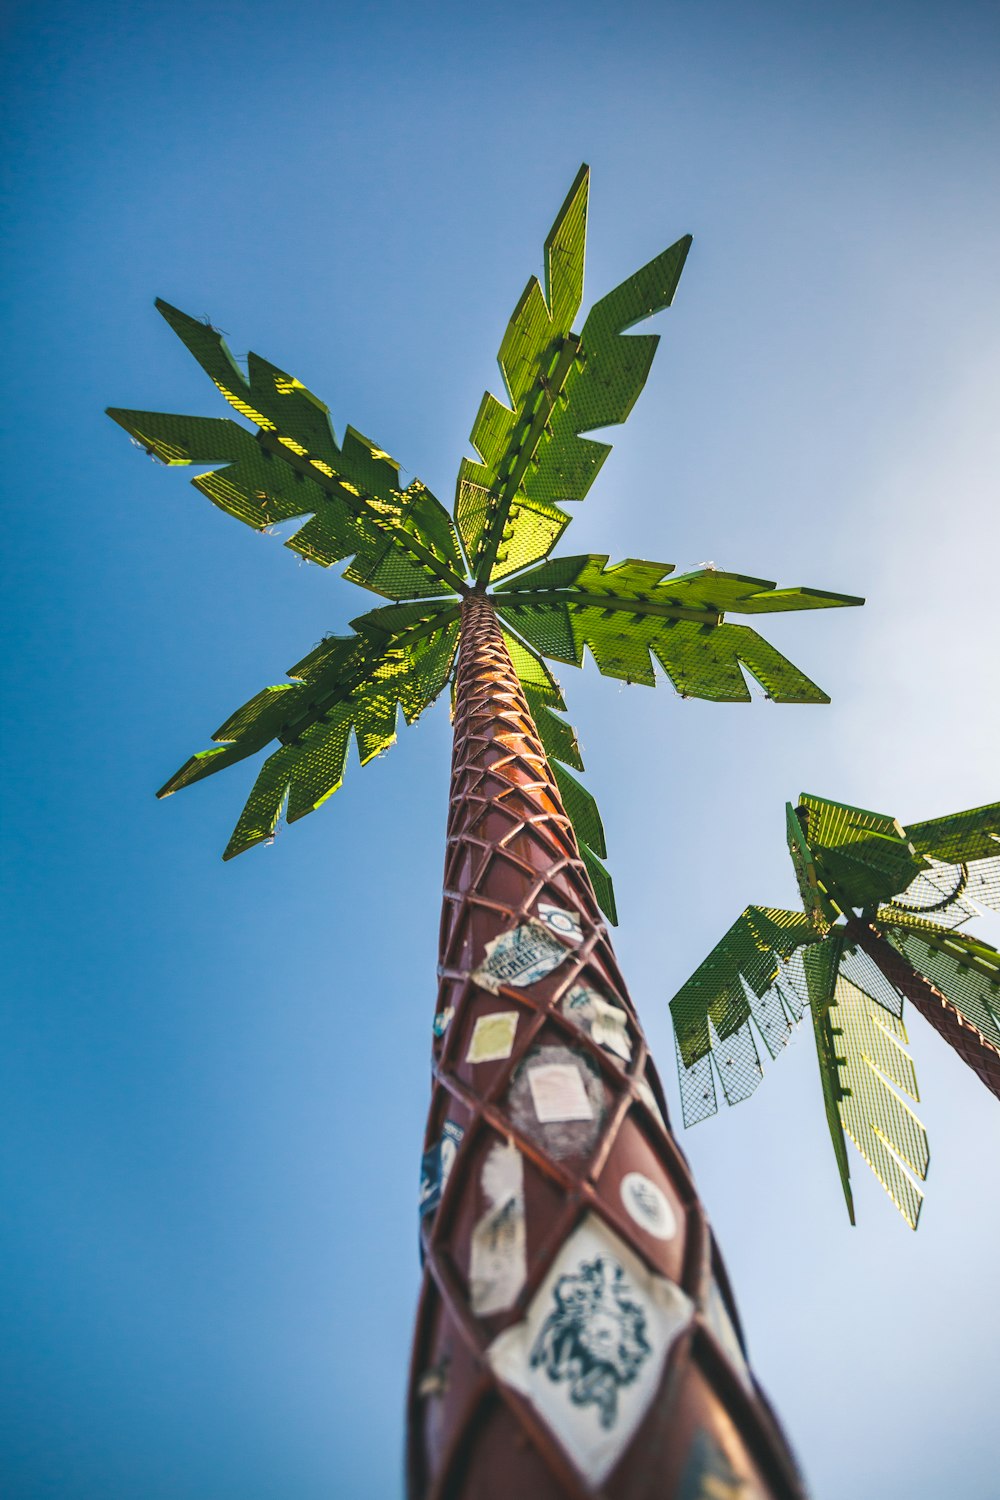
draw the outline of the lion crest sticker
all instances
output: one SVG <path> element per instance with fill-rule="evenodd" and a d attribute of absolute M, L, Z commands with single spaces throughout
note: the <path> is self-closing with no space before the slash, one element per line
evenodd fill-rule
<path fill-rule="evenodd" d="M 523 1321 L 503 1331 L 489 1347 L 488 1358 L 498 1378 L 530 1399 L 588 1481 L 600 1483 L 620 1458 L 656 1394 L 670 1348 L 692 1319 L 693 1303 L 678 1286 L 651 1271 L 603 1220 L 589 1213 L 565 1241 L 530 1304 Z"/>
<path fill-rule="evenodd" d="M 623 1267 L 609 1255 L 599 1255 L 591 1261 L 582 1260 L 576 1272 L 562 1275 L 554 1288 L 554 1304 L 535 1341 L 530 1357 L 531 1367 L 543 1369 L 551 1382 L 567 1381 L 570 1399 L 577 1406 L 596 1405 L 601 1426 L 610 1430 L 618 1416 L 618 1390 L 634 1381 L 651 1352 L 646 1335 L 646 1316 L 641 1306 L 631 1298 Z"/>

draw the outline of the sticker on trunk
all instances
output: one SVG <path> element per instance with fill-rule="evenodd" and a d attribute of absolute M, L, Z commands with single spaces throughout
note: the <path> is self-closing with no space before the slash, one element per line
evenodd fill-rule
<path fill-rule="evenodd" d="M 549 903 L 539 903 L 537 910 L 538 919 L 551 931 L 567 942 L 577 945 L 582 941 L 583 934 L 580 916 L 575 912 L 560 908 Z"/>
<path fill-rule="evenodd" d="M 638 1171 L 632 1171 L 623 1176 L 619 1190 L 622 1203 L 632 1220 L 654 1238 L 661 1240 L 670 1240 L 676 1234 L 678 1226 L 676 1216 L 668 1199 L 659 1186 L 651 1179 Z"/>
<path fill-rule="evenodd" d="M 485 1316 L 504 1311 L 513 1305 L 526 1279 L 526 1239 L 522 1156 L 515 1145 L 496 1142 L 483 1165 L 481 1186 L 489 1207 L 473 1227 L 470 1250 L 470 1302 L 474 1315 Z"/>
<path fill-rule="evenodd" d="M 517 1011 L 511 1010 L 477 1016 L 467 1051 L 465 1061 L 472 1064 L 506 1059 L 510 1057 L 513 1047 L 519 1016 Z"/>
<path fill-rule="evenodd" d="M 528 1068 L 528 1080 L 537 1119 L 543 1124 L 579 1120 L 592 1120 L 594 1112 L 578 1065 L 571 1063 L 539 1063 Z"/>
<path fill-rule="evenodd" d="M 582 983 L 571 987 L 561 1002 L 564 1013 L 599 1045 L 628 1064 L 632 1054 L 632 1041 L 628 1032 L 626 1011 L 606 1000 L 594 989 Z"/>
<path fill-rule="evenodd" d="M 492 939 L 486 946 L 483 962 L 471 975 L 472 981 L 495 995 L 503 985 L 522 988 L 533 984 L 551 972 L 567 957 L 569 950 L 541 921 L 534 918 Z"/>
<path fill-rule="evenodd" d="M 606 1113 L 607 1095 L 598 1065 L 590 1056 L 564 1045 L 543 1044 L 530 1049 L 517 1067 L 511 1079 L 507 1096 L 507 1106 L 512 1124 L 527 1137 L 540 1145 L 555 1159 L 583 1156 L 593 1148 Z"/>
<path fill-rule="evenodd" d="M 445 1188 L 459 1146 L 464 1135 L 464 1128 L 456 1122 L 447 1119 L 443 1125 L 441 1138 L 422 1156 L 419 1204 L 420 1215 L 424 1216 L 437 1208 Z"/>
<path fill-rule="evenodd" d="M 693 1303 L 677 1285 L 649 1271 L 637 1255 L 598 1217 L 590 1213 L 565 1241 L 528 1308 L 524 1320 L 501 1333 L 488 1348 L 487 1357 L 498 1378 L 528 1398 L 591 1485 L 599 1485 L 624 1452 L 656 1394 L 670 1347 L 691 1321 Z"/>

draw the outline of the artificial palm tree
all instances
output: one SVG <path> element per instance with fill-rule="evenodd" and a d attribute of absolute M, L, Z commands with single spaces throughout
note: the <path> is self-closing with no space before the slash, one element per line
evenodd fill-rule
<path fill-rule="evenodd" d="M 616 920 L 601 823 L 593 799 L 571 772 L 583 768 L 559 689 L 543 658 L 580 665 L 586 646 L 605 675 L 653 684 L 651 650 L 680 694 L 729 701 L 750 699 L 744 667 L 777 702 L 824 703 L 827 696 L 751 628 L 723 617 L 861 603 L 856 599 L 705 569 L 673 578 L 666 564 L 548 555 L 570 520 L 561 503 L 584 498 L 610 449 L 579 434 L 624 421 L 645 382 L 658 339 L 623 332 L 671 303 L 690 243 L 686 236 L 592 307 L 579 335 L 570 331 L 581 304 L 589 175 L 582 167 L 545 243 L 545 292 L 532 277 L 510 321 L 498 355 L 510 405 L 485 394 L 471 434 L 479 459 L 460 462 L 454 518 L 419 480 L 404 488 L 390 454 L 349 427 L 338 444 L 325 407 L 295 379 L 251 352 L 244 375 L 216 330 L 160 302 L 158 308 L 233 407 L 252 424 L 119 410 L 109 413 L 148 451 L 169 464 L 227 464 L 192 481 L 217 506 L 256 529 L 301 518 L 286 546 L 324 567 L 350 557 L 344 577 L 395 602 L 364 614 L 237 711 L 162 789 L 164 796 L 279 741 L 259 773 L 224 858 L 271 838 L 285 801 L 289 823 L 311 812 L 340 786 L 352 732 L 363 764 L 394 742 L 398 708 L 411 723 L 452 683 L 455 733 L 433 1049 L 434 1084 L 423 1161 L 420 1208 L 424 1272 L 410 1392 L 408 1470 L 411 1495 L 646 1495 L 654 1465 L 659 1495 L 800 1495 L 795 1467 L 748 1369 L 724 1269 L 685 1162 L 668 1127 L 663 1095 L 600 912 Z"/>
<path fill-rule="evenodd" d="M 803 794 L 796 807 L 786 806 L 787 840 L 803 904 L 802 912 L 749 906 L 671 1001 L 685 1124 L 696 1123 L 717 1111 L 716 1074 L 728 1104 L 747 1099 L 763 1076 L 754 1028 L 773 1058 L 783 1049 L 806 1006 L 811 1012 L 825 1111 L 851 1223 L 855 1219 L 845 1135 L 850 1138 L 911 1227 L 917 1228 L 929 1155 L 926 1133 L 902 1094 L 916 1101 L 918 1092 L 901 1011 L 906 997 L 994 1094 L 1000 1098 L 1000 953 L 957 927 L 984 906 L 1000 910 L 1000 803 L 904 827 L 895 818 Z"/>

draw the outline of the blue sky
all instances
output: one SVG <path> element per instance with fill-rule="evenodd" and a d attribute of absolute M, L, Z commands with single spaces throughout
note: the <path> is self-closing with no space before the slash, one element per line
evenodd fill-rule
<path fill-rule="evenodd" d="M 864 611 L 774 621 L 766 633 L 833 695 L 830 708 L 715 707 L 565 669 L 561 675 L 605 821 L 622 920 L 616 941 L 679 1118 L 666 1001 L 747 901 L 790 905 L 795 893 L 782 839 L 783 801 L 805 789 L 916 820 L 997 799 L 996 617 L 1000 222 L 997 10 L 984 4 L 462 6 L 109 3 L 97 10 L 57 3 L 8 7 L 4 96 L 6 552 L 4 928 L 2 1469 L 15 1500 L 306 1500 L 400 1496 L 403 1387 L 416 1285 L 416 1183 L 425 1106 L 450 739 L 443 703 L 314 816 L 228 866 L 218 859 L 253 774 L 244 767 L 159 805 L 151 794 L 231 710 L 366 606 L 358 590 L 220 515 L 176 473 L 152 466 L 101 413 L 105 404 L 225 415 L 210 385 L 151 306 L 159 294 L 290 370 L 446 499 L 510 312 L 581 159 L 593 166 L 587 303 L 686 231 L 696 238 L 647 389 L 562 546 L 734 570 L 868 596 Z M 825 1130 L 811 1044 L 804 1032 L 748 1105 L 682 1136 L 732 1271 L 754 1358 L 820 1499 L 995 1495 L 1000 1112 L 917 1017 L 909 1026 L 933 1157 L 923 1222 L 913 1237 L 853 1157 L 860 1227 L 848 1227 Z"/>

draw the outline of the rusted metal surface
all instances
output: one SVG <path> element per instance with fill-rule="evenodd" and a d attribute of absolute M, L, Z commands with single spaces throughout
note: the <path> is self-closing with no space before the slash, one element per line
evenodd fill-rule
<path fill-rule="evenodd" d="M 622 1500 L 792 1500 L 804 1493 L 783 1437 L 743 1360 L 728 1281 L 684 1157 L 669 1130 L 662 1089 L 490 602 L 477 594 L 463 604 L 442 921 L 432 1097 L 425 1143 L 431 1178 L 445 1156 L 451 1167 L 430 1191 L 420 1227 L 424 1267 L 408 1399 L 408 1483 L 411 1500 L 591 1500 L 595 1495 Z M 654 1389 L 624 1448 L 601 1476 L 555 1434 L 540 1406 L 495 1372 L 499 1336 L 524 1325 L 541 1302 L 555 1257 L 581 1224 L 595 1224 L 624 1248 L 621 1256 L 691 1315 L 670 1343 Z M 495 981 L 493 991 L 472 979 L 492 940 L 533 922 L 547 905 L 578 919 L 579 934 L 553 968 L 530 984 Z M 472 1263 L 491 1205 L 491 1164 L 518 1168 L 521 1237 L 508 1241 L 508 1307 L 502 1289 L 483 1292 Z M 629 1044 L 578 1024 L 563 1003 L 582 986 L 624 1015 Z M 561 1122 L 545 1122 L 538 1067 L 562 1079 L 579 1076 L 579 1109 L 564 1106 Z M 626 1208 L 628 1174 L 636 1174 L 662 1216 L 649 1230 Z M 603 1390 L 614 1414 L 613 1360 L 571 1398 L 585 1411 Z"/>
<path fill-rule="evenodd" d="M 851 936 L 878 966 L 889 980 L 912 1004 L 994 1095 L 1000 1099 L 1000 1051 L 942 992 L 920 973 L 873 927 L 853 916 L 846 924 Z"/>

